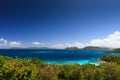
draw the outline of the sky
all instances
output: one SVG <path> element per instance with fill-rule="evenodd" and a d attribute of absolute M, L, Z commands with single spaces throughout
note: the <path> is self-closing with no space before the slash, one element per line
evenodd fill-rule
<path fill-rule="evenodd" d="M 39 47 L 39 46 L 43 47 L 43 46 L 47 47 L 56 48 L 64 48 L 68 46 L 76 46 L 80 48 L 87 46 L 98 46 L 116 48 L 120 47 L 120 4 L 119 6 L 120 2 L 119 0 L 1 0 L 0 3 L 0 48 L 17 47 L 31 47 L 35 46 Z"/>

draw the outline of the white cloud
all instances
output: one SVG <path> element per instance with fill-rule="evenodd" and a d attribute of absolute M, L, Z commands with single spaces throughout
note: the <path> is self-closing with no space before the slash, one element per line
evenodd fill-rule
<path fill-rule="evenodd" d="M 97 39 L 91 40 L 88 44 L 88 45 L 93 46 L 97 46 L 106 47 L 115 48 L 119 48 L 120 46 L 120 32 L 118 31 L 114 32 L 114 33 L 107 36 L 106 38 L 102 39 Z"/>
<path fill-rule="evenodd" d="M 54 48 L 60 49 L 65 48 L 65 45 L 63 44 L 57 43 L 59 44 L 54 44 L 49 47 Z"/>
<path fill-rule="evenodd" d="M 65 44 L 59 43 L 51 45 L 48 45 L 48 48 L 50 46 L 52 48 L 60 48 L 61 49 L 67 47 L 77 47 L 82 48 L 86 46 L 98 46 L 103 47 L 116 48 L 120 48 L 120 32 L 119 31 L 115 31 L 114 33 L 107 36 L 105 37 L 107 38 L 99 39 L 94 39 L 86 43 L 77 42 L 71 43 L 63 43 Z M 1 38 L 0 41 L 0 46 L 1 48 L 8 47 L 18 47 L 22 45 L 20 41 L 8 41 L 3 38 Z M 45 44 L 43 43 L 38 42 L 34 42 L 33 41 L 32 46 L 45 46 Z M 24 45 L 25 47 L 25 44 Z"/>
<path fill-rule="evenodd" d="M 67 48 L 68 47 L 74 47 L 83 48 L 84 46 L 84 44 L 79 42 L 74 42 L 76 43 L 69 43 L 65 44 Z"/>
<path fill-rule="evenodd" d="M 62 44 L 58 43 L 60 44 L 56 44 L 52 45 L 52 48 L 59 48 L 72 47 L 77 46 L 75 47 L 82 48 L 86 46 L 97 46 L 102 47 L 115 48 L 120 48 L 120 32 L 119 31 L 115 31 L 114 33 L 107 36 L 106 38 L 102 39 L 94 39 L 90 41 L 87 43 L 76 42 L 72 43 Z"/>
<path fill-rule="evenodd" d="M 10 41 L 9 44 L 10 47 L 20 47 L 22 45 L 20 41 L 18 42 L 14 41 Z"/>
<path fill-rule="evenodd" d="M 31 44 L 36 45 L 40 45 L 40 43 L 38 42 L 34 42 Z"/>
<path fill-rule="evenodd" d="M 0 41 L 0 47 L 4 47 L 7 46 L 8 41 L 3 38 L 1 38 Z"/>
<path fill-rule="evenodd" d="M 83 48 L 84 46 L 84 44 L 79 42 L 74 42 L 76 43 L 68 43 L 64 44 L 58 43 L 59 44 L 54 44 L 50 47 L 54 48 L 57 48 L 62 49 L 68 47 L 74 47 Z"/>
<path fill-rule="evenodd" d="M 35 46 L 45 45 L 43 44 L 45 43 L 36 42 L 31 43 Z"/>

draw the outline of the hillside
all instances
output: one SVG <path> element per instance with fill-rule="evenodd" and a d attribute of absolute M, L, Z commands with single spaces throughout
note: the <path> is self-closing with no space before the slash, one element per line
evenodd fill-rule
<path fill-rule="evenodd" d="M 114 49 L 112 52 L 116 53 L 120 53 L 120 48 L 116 48 L 118 49 Z"/>
<path fill-rule="evenodd" d="M 80 50 L 80 48 L 76 47 L 68 47 L 64 49 L 68 50 Z"/>
<path fill-rule="evenodd" d="M 28 58 L 20 59 L 22 58 L 13 58 L 5 56 L 0 56 L 0 80 L 120 80 L 120 65 L 118 61 L 120 61 L 120 58 L 118 57 L 105 57 L 101 60 L 109 61 L 106 63 L 102 64 L 98 66 L 93 65 L 89 64 L 84 65 L 72 64 L 59 65 L 55 64 L 53 65 L 47 64 L 36 58 L 32 59 Z M 115 62 L 112 62 L 113 61 Z"/>
<path fill-rule="evenodd" d="M 94 46 L 86 46 L 88 47 L 84 47 L 83 50 L 111 50 L 108 48 L 106 48 Z"/>

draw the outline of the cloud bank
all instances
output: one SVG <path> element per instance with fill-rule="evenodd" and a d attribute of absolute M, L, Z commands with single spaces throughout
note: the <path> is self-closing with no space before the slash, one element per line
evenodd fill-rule
<path fill-rule="evenodd" d="M 40 42 L 34 42 L 31 44 L 36 45 L 40 45 Z"/>
<path fill-rule="evenodd" d="M 113 34 L 109 34 L 106 38 L 101 39 L 97 38 L 99 39 L 94 39 L 86 43 L 77 42 L 71 43 L 63 43 L 65 44 L 61 43 L 53 44 L 48 46 L 48 47 L 53 48 L 59 48 L 60 49 L 68 47 L 75 47 L 82 48 L 88 46 L 96 46 L 101 47 L 116 48 L 120 48 L 120 32 L 119 31 L 115 31 Z M 11 47 L 16 47 L 25 46 L 25 43 L 24 45 L 20 42 L 22 41 L 9 41 L 3 38 L 1 38 L 0 41 L 0 48 Z M 31 42 L 32 46 L 47 46 L 43 43 L 37 42 L 32 42 L 32 44 Z"/>
<path fill-rule="evenodd" d="M 43 43 L 37 42 L 33 42 L 32 45 L 35 46 L 43 46 L 45 44 Z"/>
<path fill-rule="evenodd" d="M 97 39 L 91 40 L 88 44 L 92 46 L 96 46 L 105 47 L 115 48 L 119 48 L 120 46 L 120 32 L 118 31 L 114 32 L 114 33 L 107 36 L 106 38 L 102 39 Z"/>
<path fill-rule="evenodd" d="M 22 45 L 20 41 L 18 42 L 14 41 L 10 41 L 9 44 L 10 47 L 20 47 Z"/>
<path fill-rule="evenodd" d="M 61 43 L 52 45 L 52 48 L 60 48 L 71 47 L 75 47 L 73 46 L 80 48 L 82 48 L 88 46 L 95 46 L 102 47 L 115 48 L 120 48 L 120 32 L 119 31 L 115 31 L 114 33 L 107 36 L 106 38 L 102 39 L 94 39 L 86 43 L 76 42 L 72 43 L 60 44 Z"/>
<path fill-rule="evenodd" d="M 8 41 L 3 38 L 1 38 L 0 41 L 0 47 L 6 47 L 8 42 Z"/>

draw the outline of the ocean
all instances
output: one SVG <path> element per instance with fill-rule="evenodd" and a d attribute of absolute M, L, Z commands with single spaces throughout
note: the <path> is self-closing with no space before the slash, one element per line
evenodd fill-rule
<path fill-rule="evenodd" d="M 92 64 L 98 65 L 102 62 L 98 59 L 102 56 L 106 54 L 104 53 L 107 51 L 101 50 L 64 50 L 60 49 L 56 50 L 58 49 L 52 50 L 41 50 L 25 49 L 1 49 L 0 51 L 0 55 L 5 56 L 9 56 L 15 58 L 15 57 L 22 58 L 38 58 L 43 61 L 49 64 L 82 64 L 80 65 L 85 64 L 89 64 L 87 63 Z"/>

